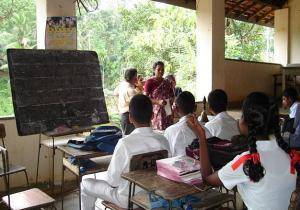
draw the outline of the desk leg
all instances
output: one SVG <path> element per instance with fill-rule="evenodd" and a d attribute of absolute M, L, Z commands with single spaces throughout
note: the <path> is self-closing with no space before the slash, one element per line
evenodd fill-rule
<path fill-rule="evenodd" d="M 39 141 L 38 156 L 37 162 L 36 177 L 36 185 L 38 183 L 38 179 L 39 169 L 40 153 L 41 147 L 41 134 L 39 134 Z"/>
<path fill-rule="evenodd" d="M 61 189 L 61 195 L 62 209 L 63 210 L 64 204 L 64 177 L 65 167 L 66 166 L 62 165 L 62 174 Z M 64 155 L 63 156 L 64 158 Z"/>
<path fill-rule="evenodd" d="M 132 182 L 130 182 L 129 187 L 128 200 L 128 209 L 131 209 L 131 196 L 132 186 Z"/>
<path fill-rule="evenodd" d="M 170 200 L 167 202 L 169 203 L 168 208 L 170 210 L 172 210 L 172 201 Z"/>
<path fill-rule="evenodd" d="M 81 185 L 82 177 L 83 176 L 79 175 L 79 210 L 81 210 Z"/>
<path fill-rule="evenodd" d="M 55 168 L 54 164 L 55 150 L 54 141 L 54 137 L 52 137 L 52 187 L 51 185 L 52 189 L 52 193 L 54 193 L 54 169 L 55 171 L 54 166 Z"/>

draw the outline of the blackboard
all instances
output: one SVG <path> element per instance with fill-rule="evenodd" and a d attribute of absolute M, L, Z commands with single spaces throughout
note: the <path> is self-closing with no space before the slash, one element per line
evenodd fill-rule
<path fill-rule="evenodd" d="M 98 58 L 96 52 L 88 51 L 66 50 L 38 50 L 16 49 L 8 49 L 7 52 L 12 96 L 14 109 L 18 132 L 19 136 L 41 133 L 52 130 L 60 126 L 65 125 L 69 127 L 88 126 L 95 124 L 105 123 L 109 122 L 102 84 L 101 73 Z"/>

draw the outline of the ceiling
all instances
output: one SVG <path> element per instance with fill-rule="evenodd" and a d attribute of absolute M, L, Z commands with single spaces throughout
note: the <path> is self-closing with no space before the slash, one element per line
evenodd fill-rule
<path fill-rule="evenodd" d="M 225 0 L 225 17 L 257 24 L 270 27 L 274 27 L 274 10 L 278 9 L 283 8 L 287 0 Z M 169 4 L 186 8 L 196 10 L 196 0 L 153 0 L 155 1 Z"/>

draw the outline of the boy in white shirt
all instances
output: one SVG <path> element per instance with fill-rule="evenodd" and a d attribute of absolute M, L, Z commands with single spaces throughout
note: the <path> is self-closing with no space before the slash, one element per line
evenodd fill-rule
<path fill-rule="evenodd" d="M 238 122 L 232 117 L 227 113 L 227 108 L 228 100 L 226 92 L 220 89 L 216 89 L 216 90 L 211 91 L 208 97 L 208 99 L 209 111 L 215 115 L 215 117 L 210 121 L 205 124 L 205 127 L 208 129 L 212 136 L 217 137 L 221 139 L 231 140 L 232 136 L 239 135 L 240 133 L 238 129 Z"/>
<path fill-rule="evenodd" d="M 282 104 L 284 108 L 289 108 L 290 110 L 289 119 L 293 119 L 292 124 L 293 125 L 289 125 L 291 131 L 290 132 L 286 138 L 285 136 L 285 141 L 287 141 L 291 147 L 300 147 L 300 105 L 298 101 L 298 93 L 296 89 L 292 88 L 288 88 L 284 90 L 282 98 Z"/>
<path fill-rule="evenodd" d="M 129 172 L 129 164 L 132 156 L 134 155 L 162 150 L 167 150 L 169 153 L 169 147 L 165 138 L 161 135 L 153 132 L 152 128 L 150 127 L 152 115 L 152 103 L 148 96 L 138 94 L 131 99 L 129 106 L 129 116 L 130 120 L 134 125 L 136 129 L 129 135 L 119 140 L 114 152 L 109 166 L 107 171 L 97 174 L 100 179 L 90 178 L 83 179 L 81 186 L 81 200 L 82 198 L 81 206 L 83 210 L 95 210 L 95 203 L 97 198 L 111 202 L 123 208 L 127 208 L 128 204 L 128 200 L 129 182 L 121 178 L 121 174 L 124 173 Z M 139 189 L 135 190 L 139 192 Z"/>
<path fill-rule="evenodd" d="M 121 121 L 121 127 L 124 135 L 128 135 L 129 134 L 134 130 L 134 126 L 129 120 L 129 104 L 132 97 L 137 94 L 142 93 L 143 87 L 141 82 L 139 78 L 138 79 L 137 70 L 134 68 L 130 68 L 125 71 L 124 77 L 125 81 L 122 81 L 119 85 L 114 91 L 114 95 L 118 96 L 118 110 L 120 115 Z"/>
<path fill-rule="evenodd" d="M 185 155 L 186 155 L 186 147 L 192 143 L 194 139 L 197 139 L 196 135 L 193 132 L 187 125 L 186 120 L 187 122 L 187 116 L 194 113 L 196 107 L 195 100 L 193 94 L 187 91 L 183 91 L 185 92 L 180 93 L 176 100 L 175 99 L 176 110 L 180 118 L 179 122 L 169 127 L 165 130 L 164 135 L 168 141 L 170 146 L 171 154 L 172 157 L 176 156 Z M 209 132 L 208 133 L 208 130 L 206 134 L 208 139 L 210 136 Z"/>

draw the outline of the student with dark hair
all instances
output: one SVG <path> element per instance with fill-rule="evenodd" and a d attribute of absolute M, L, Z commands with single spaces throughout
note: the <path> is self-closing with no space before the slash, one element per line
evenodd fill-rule
<path fill-rule="evenodd" d="M 180 93 L 182 93 L 182 89 L 180 87 L 176 87 L 176 79 L 174 75 L 175 74 L 169 74 L 164 78 L 167 80 L 172 84 L 172 86 L 175 97 L 179 96 Z"/>
<path fill-rule="evenodd" d="M 247 96 L 243 103 L 242 112 L 242 120 L 238 123 L 242 134 L 246 135 L 248 139 L 249 151 L 243 153 L 237 156 L 230 162 L 218 171 L 213 172 L 209 158 L 205 134 L 203 129 L 192 116 L 188 121 L 189 125 L 200 139 L 200 157 L 202 178 L 208 183 L 214 186 L 223 186 L 230 190 L 236 186 L 245 204 L 249 210 L 263 210 L 267 209 L 278 210 L 288 209 L 291 194 L 296 186 L 296 175 L 294 169 L 294 160 L 290 159 L 288 146 L 283 140 L 280 134 L 278 109 L 276 105 L 270 103 L 269 99 L 264 93 L 254 92 Z"/>
<path fill-rule="evenodd" d="M 172 125 L 165 130 L 164 135 L 168 141 L 170 146 L 171 156 L 174 157 L 172 156 L 186 155 L 186 147 L 191 144 L 193 140 L 197 138 L 195 134 L 193 132 L 187 125 L 187 117 L 192 114 L 193 114 L 196 108 L 195 99 L 192 93 L 191 93 L 187 91 L 183 91 L 175 100 L 175 109 L 178 114 L 180 118 L 179 122 L 175 123 L 177 124 Z M 208 136 L 210 135 L 208 131 L 207 131 L 206 135 Z"/>
<path fill-rule="evenodd" d="M 208 97 L 208 100 L 209 110 L 215 117 L 204 125 L 210 131 L 211 135 L 217 137 L 221 139 L 231 140 L 232 137 L 240 134 L 238 128 L 238 122 L 232 117 L 227 113 L 227 110 L 228 100 L 226 92 L 220 89 L 216 89 L 216 90 L 211 91 Z"/>
<path fill-rule="evenodd" d="M 81 206 L 83 210 L 88 210 L 95 209 L 95 203 L 97 198 L 111 202 L 123 208 L 127 208 L 128 202 L 129 182 L 121 178 L 121 174 L 124 173 L 129 172 L 129 164 L 132 156 L 134 155 L 151 152 L 162 150 L 169 150 L 169 146 L 166 139 L 161 135 L 154 132 L 151 127 L 152 109 L 152 103 L 148 96 L 137 94 L 131 100 L 129 106 L 129 115 L 130 121 L 134 124 L 135 129 L 131 134 L 120 139 L 116 147 L 107 171 L 96 174 L 96 179 L 88 176 L 83 177 L 83 180 L 81 184 L 81 200 L 82 198 Z M 142 191 L 137 187 L 136 192 Z"/>
<path fill-rule="evenodd" d="M 152 125 L 154 129 L 160 130 L 164 130 L 168 127 L 173 124 L 173 115 L 171 110 L 171 106 L 174 100 L 174 93 L 172 83 L 167 80 L 163 78 L 164 72 L 164 63 L 160 61 L 155 62 L 153 66 L 154 76 L 147 80 L 145 84 L 144 89 L 145 94 L 151 98 L 153 105 L 153 109 L 154 115 L 152 121 Z"/>
<path fill-rule="evenodd" d="M 298 100 L 298 93 L 296 89 L 292 88 L 288 88 L 284 90 L 282 98 L 282 104 L 284 108 L 289 108 L 290 110 L 289 119 L 285 121 L 283 128 L 283 132 L 285 132 L 284 139 L 289 143 L 291 147 L 300 147 L 300 106 Z"/>
<path fill-rule="evenodd" d="M 124 77 L 125 81 L 122 81 L 115 91 L 115 95 L 118 95 L 118 110 L 120 115 L 121 121 L 121 127 L 124 135 L 128 135 L 129 134 L 134 130 L 134 126 L 129 120 L 129 105 L 131 98 L 135 95 L 139 93 L 142 93 L 143 87 L 140 80 L 138 80 L 137 70 L 134 68 L 130 68 L 125 71 Z"/>

